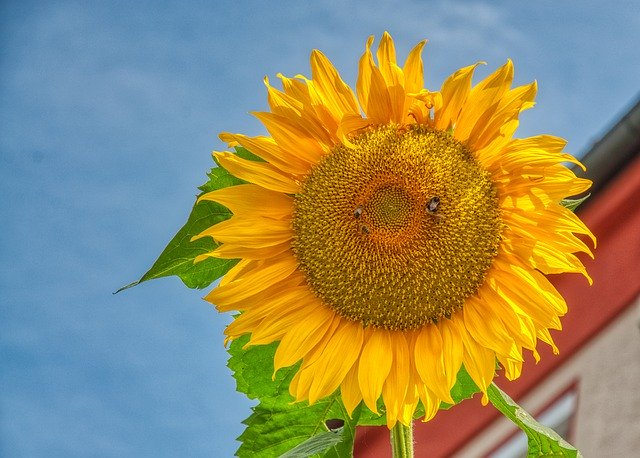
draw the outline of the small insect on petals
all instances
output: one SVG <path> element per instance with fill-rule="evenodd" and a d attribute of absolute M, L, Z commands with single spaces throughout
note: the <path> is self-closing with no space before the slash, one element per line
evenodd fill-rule
<path fill-rule="evenodd" d="M 357 220 L 362 215 L 363 209 L 363 208 L 359 206 L 359 207 L 356 208 L 354 212 L 354 216 Z"/>
<path fill-rule="evenodd" d="M 368 226 L 364 225 L 362 225 L 361 228 L 362 233 L 365 234 L 369 234 L 370 232 L 370 230 Z"/>

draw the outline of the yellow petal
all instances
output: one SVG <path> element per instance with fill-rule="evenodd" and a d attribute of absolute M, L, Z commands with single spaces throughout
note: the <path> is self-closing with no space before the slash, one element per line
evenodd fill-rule
<path fill-rule="evenodd" d="M 228 143 L 231 148 L 240 145 L 271 164 L 286 174 L 299 175 L 306 175 L 314 163 L 306 161 L 298 156 L 289 153 L 282 150 L 272 138 L 263 136 L 251 137 L 239 134 L 221 133 L 219 137 L 223 141 Z"/>
<path fill-rule="evenodd" d="M 489 110 L 479 117 L 474 128 L 471 132 L 468 139 L 468 145 L 472 148 L 476 150 L 480 149 L 491 142 L 498 136 L 503 134 L 502 127 L 512 120 L 517 120 L 520 112 L 532 106 L 537 90 L 537 85 L 535 81 L 528 85 L 515 88 L 507 92 L 499 101 L 495 112 Z"/>
<path fill-rule="evenodd" d="M 345 377 L 340 387 L 342 400 L 348 414 L 351 416 L 355 408 L 359 405 L 362 400 L 362 395 L 360 391 L 358 380 L 358 364 L 354 364 Z"/>
<path fill-rule="evenodd" d="M 518 288 L 523 291 L 529 296 L 534 296 L 534 292 L 536 292 L 544 297 L 557 315 L 562 316 L 567 313 L 567 304 L 562 296 L 545 276 L 534 270 L 526 269 L 520 266 L 500 260 L 496 260 L 495 265 L 499 270 L 493 271 L 498 274 L 503 273 L 510 274 L 505 281 L 509 284 L 513 284 L 518 285 Z"/>
<path fill-rule="evenodd" d="M 388 331 L 383 329 L 374 329 L 370 334 L 366 340 L 359 361 L 358 380 L 363 399 L 368 408 L 373 412 L 377 414 L 377 401 L 381 394 L 383 385 L 390 371 L 393 358 L 389 350 L 391 345 L 391 338 Z"/>
<path fill-rule="evenodd" d="M 495 281 L 492 289 L 518 313 L 523 312 L 541 327 L 550 327 L 558 329 L 561 325 L 557 312 L 540 291 L 531 288 L 531 285 L 521 279 L 516 275 L 506 275 L 501 270 L 496 270 L 493 275 Z M 487 290 L 485 294 L 491 294 Z"/>
<path fill-rule="evenodd" d="M 225 152 L 215 152 L 216 159 L 225 169 L 238 178 L 274 191 L 295 194 L 299 189 L 299 184 L 270 164 L 242 159 L 231 153 Z"/>
<path fill-rule="evenodd" d="M 336 122 L 339 122 L 345 114 L 357 114 L 359 111 L 356 99 L 351 89 L 341 78 L 338 72 L 326 56 L 319 51 L 316 50 L 311 53 L 311 67 L 313 84 L 313 88 L 317 91 L 320 102 L 327 107 Z"/>
<path fill-rule="evenodd" d="M 333 119 L 329 120 L 321 116 L 317 116 L 317 112 L 314 108 L 314 105 L 326 106 L 322 103 L 307 105 L 283 92 L 276 89 L 269 85 L 267 77 L 265 80 L 268 90 L 268 98 L 272 113 L 276 114 L 288 119 L 305 132 L 307 132 L 320 143 L 328 144 L 332 144 L 332 136 L 327 130 L 327 121 L 333 125 L 337 124 Z M 307 83 L 312 85 L 312 82 Z"/>
<path fill-rule="evenodd" d="M 194 263 L 202 261 L 209 258 L 226 259 L 232 260 L 236 259 L 259 260 L 271 258 L 280 255 L 291 248 L 290 240 L 277 245 L 261 247 L 260 248 L 239 246 L 226 244 L 221 245 L 213 251 L 196 256 Z"/>
<path fill-rule="evenodd" d="M 378 47 L 377 55 L 380 72 L 385 82 L 390 99 L 391 113 L 391 121 L 397 123 L 402 123 L 404 120 L 404 108 L 405 100 L 404 77 L 402 70 L 397 66 L 395 47 L 391 36 L 385 31 Z"/>
<path fill-rule="evenodd" d="M 277 220 L 269 218 L 257 217 L 253 218 L 233 217 L 232 218 L 221 222 L 210 227 L 196 236 L 192 237 L 191 241 L 205 237 L 211 237 L 220 243 L 226 243 L 253 248 L 261 248 L 279 245 L 294 238 L 290 220 Z"/>
<path fill-rule="evenodd" d="M 328 343 L 322 355 L 312 367 L 315 372 L 309 391 L 309 402 L 312 404 L 318 400 L 329 395 L 334 392 L 354 365 L 361 351 L 363 339 L 363 328 L 360 323 L 343 319 Z"/>
<path fill-rule="evenodd" d="M 502 356 L 498 354 L 497 356 L 498 360 L 504 369 L 506 378 L 511 381 L 517 379 L 521 375 L 523 362 L 521 361 L 514 360 L 510 358 Z"/>
<path fill-rule="evenodd" d="M 385 124 L 390 121 L 392 112 L 391 102 L 384 78 L 381 72 L 374 64 L 370 48 L 373 41 L 373 37 L 369 37 L 366 46 L 365 52 L 360 60 L 357 88 L 358 99 L 366 114 L 367 118 L 376 124 Z"/>
<path fill-rule="evenodd" d="M 467 371 L 477 386 L 483 393 L 482 401 L 485 406 L 488 402 L 488 398 L 486 392 L 494 377 L 496 364 L 495 352 L 481 345 L 467 333 L 463 333 L 464 345 L 464 365 Z"/>
<path fill-rule="evenodd" d="M 393 331 L 391 334 L 391 347 L 386 351 L 390 350 L 393 355 L 393 363 L 382 389 L 382 394 L 387 412 L 387 426 L 391 429 L 400 415 L 407 390 L 409 382 L 409 376 L 411 369 L 410 359 L 411 357 L 404 332 L 400 331 Z"/>
<path fill-rule="evenodd" d="M 463 309 L 465 327 L 471 335 L 477 342 L 486 347 L 491 349 L 497 353 L 507 356 L 515 360 L 522 361 L 523 359 L 513 339 L 507 331 L 499 317 L 494 313 L 490 304 L 485 298 L 479 299 L 473 296 L 466 299 Z"/>
<path fill-rule="evenodd" d="M 260 120 L 265 126 L 278 145 L 292 156 L 298 156 L 311 163 L 317 163 L 326 153 L 330 152 L 331 146 L 314 137 L 313 133 L 296 124 L 289 118 L 272 113 L 266 112 L 255 112 L 251 113 Z"/>
<path fill-rule="evenodd" d="M 421 54 L 424 47 L 428 40 L 423 40 L 414 47 L 408 55 L 403 68 L 405 81 L 405 89 L 407 93 L 418 93 L 424 88 L 424 72 Z"/>
<path fill-rule="evenodd" d="M 481 124 L 481 119 L 486 119 L 486 116 L 496 111 L 501 97 L 509 88 L 513 79 L 513 67 L 512 63 L 509 59 L 506 64 L 499 68 L 493 73 L 472 88 L 461 109 L 454 131 L 454 138 L 462 142 L 466 142 L 469 138 L 470 134 L 477 124 Z"/>
<path fill-rule="evenodd" d="M 473 74 L 475 69 L 481 63 L 479 63 L 460 69 L 447 78 L 443 84 L 440 92 L 442 100 L 441 109 L 435 111 L 434 116 L 436 129 L 445 131 L 456 126 L 461 109 L 467 98 L 470 92 Z"/>
<path fill-rule="evenodd" d="M 452 316 L 452 319 L 441 319 L 437 325 L 442 339 L 443 349 L 443 361 L 444 369 L 447 381 L 447 386 L 451 388 L 456 382 L 458 373 L 461 367 L 463 359 L 463 351 L 462 334 L 458 322 L 462 323 L 462 318 L 460 312 Z"/>
<path fill-rule="evenodd" d="M 548 329 L 539 329 L 538 332 L 538 337 L 543 341 L 551 346 L 554 354 L 557 355 L 559 354 L 559 350 L 555 344 L 552 338 Z"/>
<path fill-rule="evenodd" d="M 425 325 L 419 332 L 415 344 L 415 350 L 414 361 L 416 369 L 422 381 L 444 401 L 453 404 L 454 402 L 450 395 L 451 386 L 449 386 L 444 366 L 443 344 L 441 336 L 437 326 L 433 325 Z"/>
<path fill-rule="evenodd" d="M 206 298 L 206 300 L 215 304 L 229 302 L 237 302 L 261 291 L 271 285 L 287 278 L 297 269 L 298 265 L 297 261 L 292 255 L 287 255 L 271 260 L 261 268 L 254 270 L 222 286 L 215 288 Z"/>
<path fill-rule="evenodd" d="M 342 321 L 341 317 L 334 315 L 329 328 L 319 343 L 304 358 L 298 373 L 299 376 L 294 390 L 290 386 L 290 393 L 297 400 L 309 399 L 311 386 L 316 375 L 314 368 L 315 363 L 322 357 L 326 347 L 329 342 L 338 328 Z"/>
<path fill-rule="evenodd" d="M 419 394 L 420 399 L 423 405 L 425 411 L 425 415 L 421 421 L 426 422 L 430 420 L 435 416 L 439 409 L 441 403 L 439 398 L 430 390 L 426 386 L 422 385 L 417 385 L 417 389 Z"/>
<path fill-rule="evenodd" d="M 265 319 L 258 325 L 254 327 L 249 343 L 251 345 L 264 345 L 282 339 L 291 327 L 300 322 L 306 320 L 309 315 L 309 309 L 317 300 L 308 287 L 304 286 L 288 291 L 277 298 L 277 304 L 275 298 L 268 299 L 270 306 L 259 312 L 264 315 Z"/>
<path fill-rule="evenodd" d="M 282 339 L 276 351 L 274 358 L 274 371 L 278 371 L 280 368 L 291 366 L 308 354 L 322 339 L 328 331 L 333 319 L 334 313 L 326 306 L 319 304 L 308 308 L 308 317 L 292 326 L 286 333 Z"/>
<path fill-rule="evenodd" d="M 206 193 L 199 197 L 198 202 L 203 201 L 213 201 L 223 205 L 236 215 L 240 214 L 262 216 L 277 219 L 281 219 L 290 218 L 293 212 L 293 198 L 280 192 L 275 192 L 261 187 L 254 184 L 241 184 L 220 189 Z"/>
<path fill-rule="evenodd" d="M 568 253 L 562 253 L 555 250 L 547 244 L 541 241 L 535 241 L 519 238 L 521 239 L 512 239 L 503 243 L 508 247 L 509 251 L 517 256 L 528 265 L 546 274 L 565 273 L 581 273 L 588 280 L 589 284 L 594 283 L 580 260 L 572 254 Z"/>

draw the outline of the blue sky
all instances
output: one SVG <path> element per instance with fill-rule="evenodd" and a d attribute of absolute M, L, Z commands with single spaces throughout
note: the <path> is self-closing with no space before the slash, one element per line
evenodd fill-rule
<path fill-rule="evenodd" d="M 427 86 L 434 90 L 454 70 L 482 59 L 489 64 L 478 73 L 482 77 L 511 57 L 515 62 L 517 84 L 539 80 L 538 106 L 523 115 L 519 136 L 550 133 L 569 139 L 568 150 L 579 155 L 637 98 L 640 86 L 640 11 L 632 1 L 494 2 L 472 1 L 340 2 L 326 1 L 291 1 L 145 2 L 2 1 L 0 10 L 0 204 L 3 225 L 0 256 L 0 456 L 24 457 L 137 456 L 232 456 L 251 403 L 236 392 L 226 362 L 222 331 L 231 318 L 219 314 L 200 299 L 205 292 L 187 290 L 176 277 L 155 281 L 113 296 L 113 290 L 140 277 L 187 218 L 195 194 L 211 164 L 210 150 L 225 148 L 216 136 L 220 130 L 260 134 L 263 128 L 247 112 L 267 109 L 263 76 L 308 74 L 308 54 L 315 47 L 327 53 L 350 84 L 355 81 L 358 60 L 368 35 L 391 31 L 401 56 L 423 37 L 430 40 L 424 53 Z"/>

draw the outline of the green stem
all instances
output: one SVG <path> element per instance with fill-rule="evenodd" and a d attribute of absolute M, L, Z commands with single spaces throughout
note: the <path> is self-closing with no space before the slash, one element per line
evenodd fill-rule
<path fill-rule="evenodd" d="M 393 458 L 413 458 L 414 454 L 413 437 L 413 425 L 405 426 L 398 421 L 390 433 L 391 438 L 392 454 Z"/>

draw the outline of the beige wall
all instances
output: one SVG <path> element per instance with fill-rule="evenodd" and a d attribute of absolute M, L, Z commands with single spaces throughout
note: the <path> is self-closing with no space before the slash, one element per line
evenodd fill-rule
<path fill-rule="evenodd" d="M 633 305 L 628 308 L 563 365 L 521 400 L 520 404 L 531 413 L 539 412 L 570 385 L 577 380 L 578 404 L 573 431 L 572 442 L 586 458 L 596 457 L 621 458 L 640 456 L 640 295 Z M 512 423 L 502 418 L 489 426 L 483 433 L 454 456 L 458 458 L 476 458 L 484 455 L 507 437 L 513 431 Z"/>

